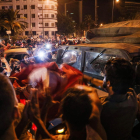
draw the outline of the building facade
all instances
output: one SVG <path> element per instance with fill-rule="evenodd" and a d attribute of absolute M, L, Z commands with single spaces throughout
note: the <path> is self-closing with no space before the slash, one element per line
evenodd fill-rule
<path fill-rule="evenodd" d="M 3 9 L 12 9 L 12 7 L 15 11 L 16 9 L 20 11 L 18 16 L 16 17 L 21 19 L 18 19 L 24 21 L 28 23 L 24 33 L 22 34 L 24 35 L 35 38 L 40 37 L 48 38 L 49 37 L 54 37 L 57 30 L 57 25 L 56 27 L 57 19 L 57 0 L 0 0 L 0 10 Z"/>

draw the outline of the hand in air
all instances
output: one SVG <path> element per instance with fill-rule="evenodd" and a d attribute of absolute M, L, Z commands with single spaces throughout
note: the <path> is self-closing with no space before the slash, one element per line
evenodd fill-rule
<path fill-rule="evenodd" d="M 40 117 L 39 103 L 38 98 L 38 90 L 34 88 L 31 88 L 30 93 L 30 101 L 31 99 L 28 112 L 30 120 L 34 122 L 34 120 L 41 118 Z"/>

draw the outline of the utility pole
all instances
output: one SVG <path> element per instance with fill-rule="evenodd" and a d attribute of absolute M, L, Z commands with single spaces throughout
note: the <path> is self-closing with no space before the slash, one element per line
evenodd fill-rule
<path fill-rule="evenodd" d="M 79 1 L 79 23 L 82 23 L 82 15 L 83 15 L 82 11 L 83 7 L 82 9 L 83 5 L 83 0 L 81 1 Z"/>
<path fill-rule="evenodd" d="M 112 11 L 112 24 L 114 20 L 114 0 L 113 0 Z"/>
<path fill-rule="evenodd" d="M 97 4 L 97 0 L 95 0 L 95 25 L 99 24 L 98 23 L 97 20 L 98 22 L 98 15 L 97 11 L 98 5 Z"/>
<path fill-rule="evenodd" d="M 67 14 L 66 8 L 67 10 L 67 3 L 65 3 L 65 16 L 67 15 L 66 12 Z"/>

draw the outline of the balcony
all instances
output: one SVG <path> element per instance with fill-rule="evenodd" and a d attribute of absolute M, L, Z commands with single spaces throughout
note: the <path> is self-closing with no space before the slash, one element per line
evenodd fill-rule
<path fill-rule="evenodd" d="M 51 0 L 49 1 L 57 2 L 57 0 Z M 47 1 L 45 0 L 37 0 L 41 2 L 42 1 Z"/>
<path fill-rule="evenodd" d="M 0 2 L 12 2 L 12 0 L 0 0 Z"/>
<path fill-rule="evenodd" d="M 43 19 L 46 19 L 57 20 L 57 18 L 49 18 L 43 17 Z M 39 19 L 42 19 L 42 17 L 39 17 Z"/>
<path fill-rule="evenodd" d="M 38 7 L 39 10 L 44 10 L 42 11 L 46 10 L 50 10 L 57 11 L 57 9 L 52 9 L 48 8 L 50 9 L 46 8 L 42 9 L 42 7 Z"/>

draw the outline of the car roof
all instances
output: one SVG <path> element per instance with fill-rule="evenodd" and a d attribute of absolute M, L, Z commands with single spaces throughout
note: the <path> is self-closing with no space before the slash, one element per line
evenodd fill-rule
<path fill-rule="evenodd" d="M 27 48 L 18 48 L 16 49 L 10 49 L 5 51 L 4 53 L 7 54 L 11 53 L 24 54 L 28 54 Z"/>
<path fill-rule="evenodd" d="M 86 44 L 79 44 L 74 46 L 77 47 L 75 46 L 84 47 L 95 47 L 106 48 L 119 49 L 127 51 L 129 53 L 140 53 L 140 44 L 136 44 L 122 43 L 111 43 L 97 44 L 88 43 Z"/>
<path fill-rule="evenodd" d="M 16 53 L 17 54 L 28 54 L 27 48 L 18 48 L 14 49 L 9 49 L 4 52 L 6 54 Z M 34 47 L 33 50 L 35 49 Z"/>

